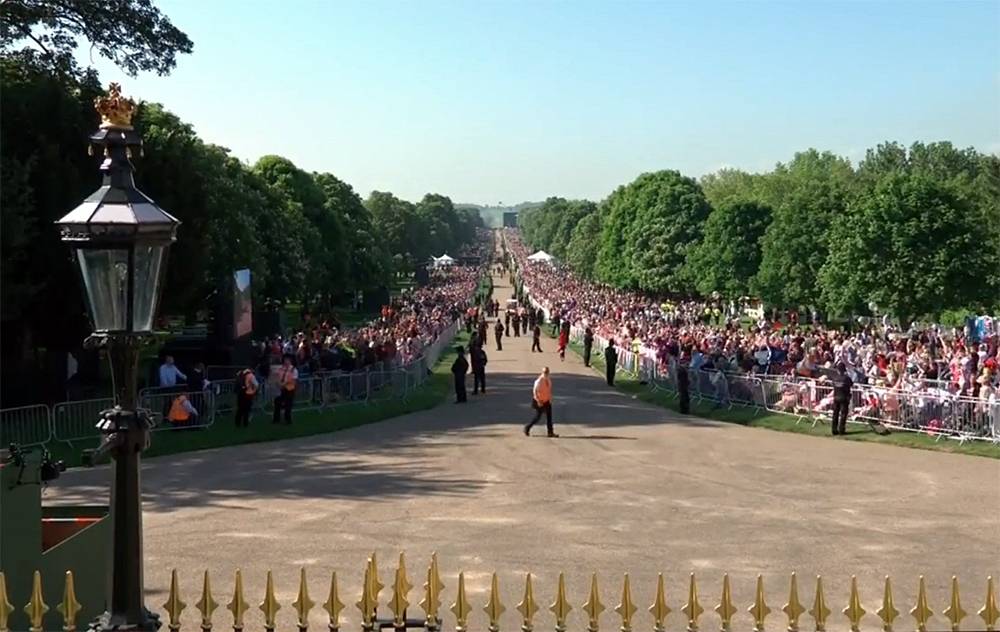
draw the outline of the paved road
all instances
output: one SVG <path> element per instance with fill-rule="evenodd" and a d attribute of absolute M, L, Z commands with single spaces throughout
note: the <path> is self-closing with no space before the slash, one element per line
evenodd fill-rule
<path fill-rule="evenodd" d="M 313 597 L 322 602 L 329 570 L 338 570 L 352 622 L 364 558 L 376 549 L 382 557 L 382 582 L 392 584 L 387 561 L 405 548 L 417 604 L 429 553 L 438 550 L 451 606 L 457 570 L 465 570 L 475 627 L 485 628 L 482 611 L 490 571 L 499 570 L 507 612 L 503 626 L 514 629 L 524 572 L 535 572 L 538 601 L 551 604 L 557 571 L 566 570 L 575 627 L 586 625 L 581 610 L 592 570 L 602 573 L 605 604 L 618 604 L 621 572 L 630 571 L 635 598 L 643 607 L 651 601 L 656 572 L 665 572 L 669 605 L 676 610 L 685 602 L 687 572 L 697 571 L 704 608 L 702 627 L 715 628 L 721 574 L 729 571 L 742 625 L 751 626 L 747 610 L 757 572 L 765 574 L 774 627 L 782 627 L 788 572 L 799 571 L 801 600 L 811 607 L 814 574 L 823 573 L 833 628 L 841 630 L 850 574 L 858 574 L 864 607 L 871 613 L 879 607 L 884 573 L 895 577 L 897 609 L 907 612 L 913 604 L 918 574 L 927 574 L 933 610 L 945 608 L 947 583 L 954 572 L 962 578 L 964 608 L 972 613 L 982 605 L 986 575 L 1000 576 L 1000 461 L 746 428 L 686 417 L 637 401 L 608 387 L 573 355 L 560 362 L 549 339 L 542 354 L 529 353 L 530 338 L 506 338 L 503 352 L 489 351 L 488 395 L 375 424 L 325 436 L 152 459 L 145 463 L 147 582 L 151 604 L 162 604 L 170 567 L 178 567 L 191 605 L 201 568 L 213 571 L 219 602 L 229 601 L 233 568 L 242 566 L 254 604 L 260 601 L 266 568 L 275 570 L 284 629 L 291 629 L 298 567 L 310 568 Z M 521 426 L 530 415 L 530 383 L 544 364 L 552 367 L 558 439 L 522 435 Z M 106 494 L 107 471 L 69 472 L 48 495 L 55 503 Z M 506 300 L 511 288 L 497 278 L 497 297 Z M 538 625 L 551 626 L 551 615 L 543 608 Z M 905 614 L 900 629 L 910 629 L 913 621 Z M 683 627 L 677 614 L 670 629 Z"/>

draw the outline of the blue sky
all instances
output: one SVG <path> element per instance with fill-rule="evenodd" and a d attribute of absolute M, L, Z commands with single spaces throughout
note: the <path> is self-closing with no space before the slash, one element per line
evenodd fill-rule
<path fill-rule="evenodd" d="M 172 75 L 126 77 L 103 59 L 94 59 L 103 81 L 120 80 L 127 95 L 162 103 L 196 128 L 200 135 L 250 162 L 265 154 L 283 154 L 304 169 L 333 172 L 365 196 L 375 188 L 413 200 L 430 191 L 450 195 L 455 201 L 510 204 L 555 195 L 600 199 L 644 171 L 671 168 L 696 177 L 726 166 L 762 171 L 808 147 L 828 149 L 858 161 L 865 149 L 883 141 L 943 140 L 1000 153 L 1000 2 L 494 2 L 271 0 L 160 0 L 157 4 L 194 42 L 194 54 L 181 57 Z"/>

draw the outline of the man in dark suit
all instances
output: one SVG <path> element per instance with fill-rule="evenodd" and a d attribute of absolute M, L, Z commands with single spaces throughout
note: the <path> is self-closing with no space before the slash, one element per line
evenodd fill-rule
<path fill-rule="evenodd" d="M 502 340 L 505 329 L 504 326 L 498 318 L 495 327 L 495 339 L 498 352 L 502 350 Z"/>
<path fill-rule="evenodd" d="M 842 435 L 846 434 L 846 422 L 851 403 L 851 393 L 853 386 L 853 381 L 847 374 L 845 363 L 839 363 L 837 369 L 837 374 L 832 380 L 834 397 L 832 415 L 832 435 Z"/>
<path fill-rule="evenodd" d="M 477 394 L 481 391 L 485 395 L 485 367 L 487 363 L 487 354 L 481 346 L 470 351 L 471 366 L 474 378 L 474 387 L 473 394 Z"/>
<path fill-rule="evenodd" d="M 465 376 L 469 369 L 469 364 L 465 357 L 463 348 L 460 346 L 456 348 L 458 354 L 451 368 L 454 378 L 454 384 L 456 399 L 455 403 L 463 403 L 467 401 Z"/>
<path fill-rule="evenodd" d="M 542 352 L 540 344 L 541 329 L 537 321 L 532 330 L 533 340 L 531 348 L 532 352 Z"/>
<path fill-rule="evenodd" d="M 614 386 L 614 382 L 618 358 L 618 354 L 615 348 L 613 339 L 608 341 L 608 345 L 605 350 L 606 376 L 607 384 L 610 386 Z"/>
<path fill-rule="evenodd" d="M 594 337 L 591 327 L 588 325 L 585 329 L 583 340 L 583 359 L 586 367 L 590 367 L 591 356 Z"/>

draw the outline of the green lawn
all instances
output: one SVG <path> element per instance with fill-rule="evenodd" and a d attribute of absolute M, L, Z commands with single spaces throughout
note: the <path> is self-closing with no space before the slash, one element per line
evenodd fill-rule
<path fill-rule="evenodd" d="M 913 448 L 966 454 L 1000 459 L 1000 446 L 981 441 L 970 441 L 962 443 L 946 438 L 937 438 L 919 433 L 896 431 L 884 436 L 871 431 L 868 427 L 849 423 L 845 437 L 831 437 L 829 424 L 820 423 L 813 427 L 811 420 L 797 421 L 795 417 L 738 405 L 728 409 L 718 407 L 712 402 L 691 402 L 690 411 L 692 415 L 719 421 L 772 430 L 827 437 L 831 440 L 866 441 Z M 619 369 L 615 382 L 616 388 L 632 395 L 636 398 L 675 411 L 679 410 L 678 399 L 661 390 L 653 390 Z M 606 370 L 602 355 L 595 353 L 592 357 L 592 365 L 602 376 Z M 572 351 L 582 355 L 582 345 L 571 343 Z"/>
<path fill-rule="evenodd" d="M 166 431 L 153 433 L 152 444 L 144 454 L 148 457 L 166 455 L 234 445 L 264 442 L 328 433 L 383 420 L 408 413 L 431 408 L 443 402 L 451 390 L 450 366 L 454 358 L 454 346 L 468 343 L 468 336 L 463 329 L 455 339 L 455 344 L 444 353 L 426 381 L 405 399 L 388 399 L 374 402 L 344 404 L 328 410 L 296 411 L 293 415 L 293 424 L 289 426 L 271 424 L 269 413 L 257 412 L 248 428 L 235 429 L 231 415 L 215 419 L 214 425 L 202 430 Z M 63 459 L 69 467 L 79 466 L 81 448 L 96 446 L 83 442 L 75 442 L 72 447 L 60 442 L 50 445 L 54 458 Z"/>

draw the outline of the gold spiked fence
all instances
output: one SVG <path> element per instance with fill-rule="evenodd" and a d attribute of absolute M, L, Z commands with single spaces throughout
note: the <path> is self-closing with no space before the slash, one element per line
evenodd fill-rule
<path fill-rule="evenodd" d="M 1000 612 L 993 576 L 986 578 L 985 597 L 976 619 L 962 607 L 958 577 L 951 577 L 949 601 L 939 613 L 947 623 L 945 627 L 937 626 L 923 575 L 918 578 L 915 603 L 908 611 L 909 618 L 895 606 L 891 578 L 885 577 L 879 608 L 870 614 L 863 606 L 857 580 L 852 575 L 846 604 L 836 616 L 827 599 L 822 576 L 817 576 L 810 608 L 800 601 L 797 575 L 792 572 L 787 582 L 787 599 L 777 615 L 767 601 L 764 576 L 757 575 L 753 601 L 742 608 L 733 601 L 729 574 L 721 577 L 721 592 L 713 620 L 708 621 L 694 572 L 681 593 L 684 604 L 672 609 L 662 572 L 647 596 L 653 599 L 641 618 L 628 573 L 624 574 L 614 625 L 621 632 L 648 630 L 654 632 L 716 630 L 730 632 L 735 630 L 804 632 L 848 629 L 913 630 L 923 632 L 973 630 L 996 631 Z M 458 573 L 454 586 L 453 626 L 446 626 L 442 616 L 442 600 L 446 586 L 440 575 L 437 556 L 433 554 L 425 574 L 419 616 L 411 616 L 410 583 L 402 553 L 391 585 L 392 595 L 383 610 L 379 599 L 384 588 L 374 552 L 365 565 L 357 607 L 361 631 L 423 629 L 432 632 L 482 630 L 500 632 L 504 606 L 497 572 L 492 572 L 488 597 L 479 616 L 467 597 L 465 572 Z M 267 571 L 263 598 L 250 618 L 252 605 L 244 593 L 242 572 L 236 569 L 226 617 L 215 613 L 219 607 L 208 570 L 201 575 L 200 597 L 193 605 L 198 614 L 188 613 L 176 569 L 171 572 L 168 596 L 161 608 L 169 631 L 196 630 L 211 632 L 218 626 L 238 632 L 262 628 L 267 632 L 278 630 L 277 614 L 283 607 L 277 597 L 272 571 Z M 43 600 L 42 577 L 36 570 L 32 578 L 31 598 L 21 611 L 8 601 L 6 576 L 0 572 L 0 632 L 58 630 L 74 632 L 88 623 L 76 621 L 82 605 L 76 599 L 72 572 L 65 573 L 63 599 L 57 606 L 58 628 L 45 617 L 50 608 Z M 590 576 L 589 593 L 579 616 L 572 620 L 573 601 L 568 595 L 564 573 L 559 573 L 553 602 L 549 606 L 556 632 L 566 632 L 571 629 L 599 632 L 606 607 L 602 601 L 597 573 Z M 290 603 L 298 632 L 308 632 L 311 612 L 318 604 L 326 614 L 321 618 L 329 632 L 340 632 L 344 608 L 336 571 L 323 583 L 326 597 L 321 606 L 310 597 L 306 568 L 300 569 L 297 597 Z M 536 600 L 531 572 L 525 574 L 521 599 L 517 606 L 520 632 L 534 632 L 540 605 Z"/>

